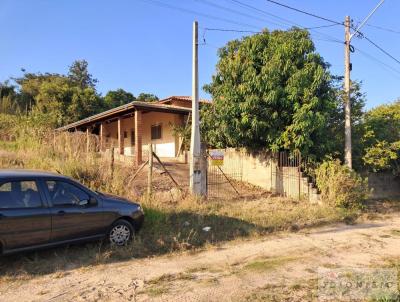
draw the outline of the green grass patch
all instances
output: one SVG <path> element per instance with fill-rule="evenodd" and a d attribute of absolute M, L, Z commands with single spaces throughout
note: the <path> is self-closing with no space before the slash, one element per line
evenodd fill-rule
<path fill-rule="evenodd" d="M 283 266 L 290 262 L 300 259 L 300 257 L 270 257 L 272 258 L 268 258 L 258 259 L 254 261 L 247 263 L 243 268 L 244 270 L 257 271 L 261 272 L 266 271 L 272 270 L 279 267 Z"/>

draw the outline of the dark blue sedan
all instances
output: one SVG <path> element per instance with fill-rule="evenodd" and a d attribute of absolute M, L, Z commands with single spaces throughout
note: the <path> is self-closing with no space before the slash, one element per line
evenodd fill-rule
<path fill-rule="evenodd" d="M 0 253 L 4 254 L 64 244 L 107 238 L 112 245 L 122 246 L 127 244 L 141 227 L 144 219 L 144 214 L 140 205 L 120 197 L 94 192 L 71 178 L 57 174 L 45 172 L 24 170 L 0 170 Z"/>

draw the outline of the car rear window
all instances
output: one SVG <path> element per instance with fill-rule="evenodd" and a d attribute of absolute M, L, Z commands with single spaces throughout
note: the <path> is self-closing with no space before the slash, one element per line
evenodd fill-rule
<path fill-rule="evenodd" d="M 19 208 L 33 208 L 42 207 L 42 203 L 41 199 L 36 182 L 34 181 L 11 181 L 11 182 L 0 183 L 0 209 Z"/>

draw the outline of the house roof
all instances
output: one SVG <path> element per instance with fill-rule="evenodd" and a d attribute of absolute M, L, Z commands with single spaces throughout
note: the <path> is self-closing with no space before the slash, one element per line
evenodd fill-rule
<path fill-rule="evenodd" d="M 158 102 L 158 103 L 163 104 L 168 103 L 175 100 L 181 101 L 192 102 L 192 97 L 190 96 L 170 96 L 170 97 L 163 99 L 159 101 Z M 211 101 L 206 99 L 200 99 L 199 102 L 202 103 L 211 103 Z"/>
<path fill-rule="evenodd" d="M 63 131 L 79 127 L 83 127 L 100 122 L 113 119 L 118 117 L 127 115 L 132 113 L 137 110 L 150 111 L 164 112 L 175 113 L 188 114 L 191 112 L 191 108 L 182 107 L 165 104 L 158 102 L 154 103 L 134 101 L 127 104 L 108 110 L 86 118 L 64 126 L 56 129 L 58 131 Z"/>

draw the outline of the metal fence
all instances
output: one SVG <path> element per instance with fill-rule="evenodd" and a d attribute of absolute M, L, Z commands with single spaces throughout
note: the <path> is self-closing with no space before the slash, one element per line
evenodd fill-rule
<path fill-rule="evenodd" d="M 280 152 L 274 155 L 276 160 L 277 164 L 273 170 L 272 174 L 273 182 L 273 186 L 272 190 L 277 193 L 283 196 L 296 197 L 300 197 L 300 192 L 301 178 L 300 169 L 301 157 L 299 153 L 291 154 L 284 152 Z"/>
<path fill-rule="evenodd" d="M 221 166 L 217 165 L 213 162 L 211 158 L 208 153 L 207 184 L 207 194 L 208 198 L 233 198 L 241 195 L 239 181 L 242 181 L 242 173 L 243 165 L 241 160 L 237 159 L 234 161 L 230 161 L 228 166 L 225 160 Z"/>
<path fill-rule="evenodd" d="M 207 190 L 209 198 L 219 198 L 223 197 L 230 198 L 235 196 L 255 193 L 255 189 L 251 190 L 245 183 L 254 185 L 268 191 L 287 197 L 312 200 L 317 193 L 312 181 L 305 171 L 304 166 L 307 166 L 308 161 L 303 158 L 299 152 L 290 152 L 284 151 L 276 153 L 261 152 L 257 153 L 251 153 L 241 150 L 228 149 L 224 150 L 212 150 L 215 151 L 220 151 L 225 154 L 224 158 L 220 166 L 214 164 L 210 158 L 208 159 L 207 180 Z"/>

